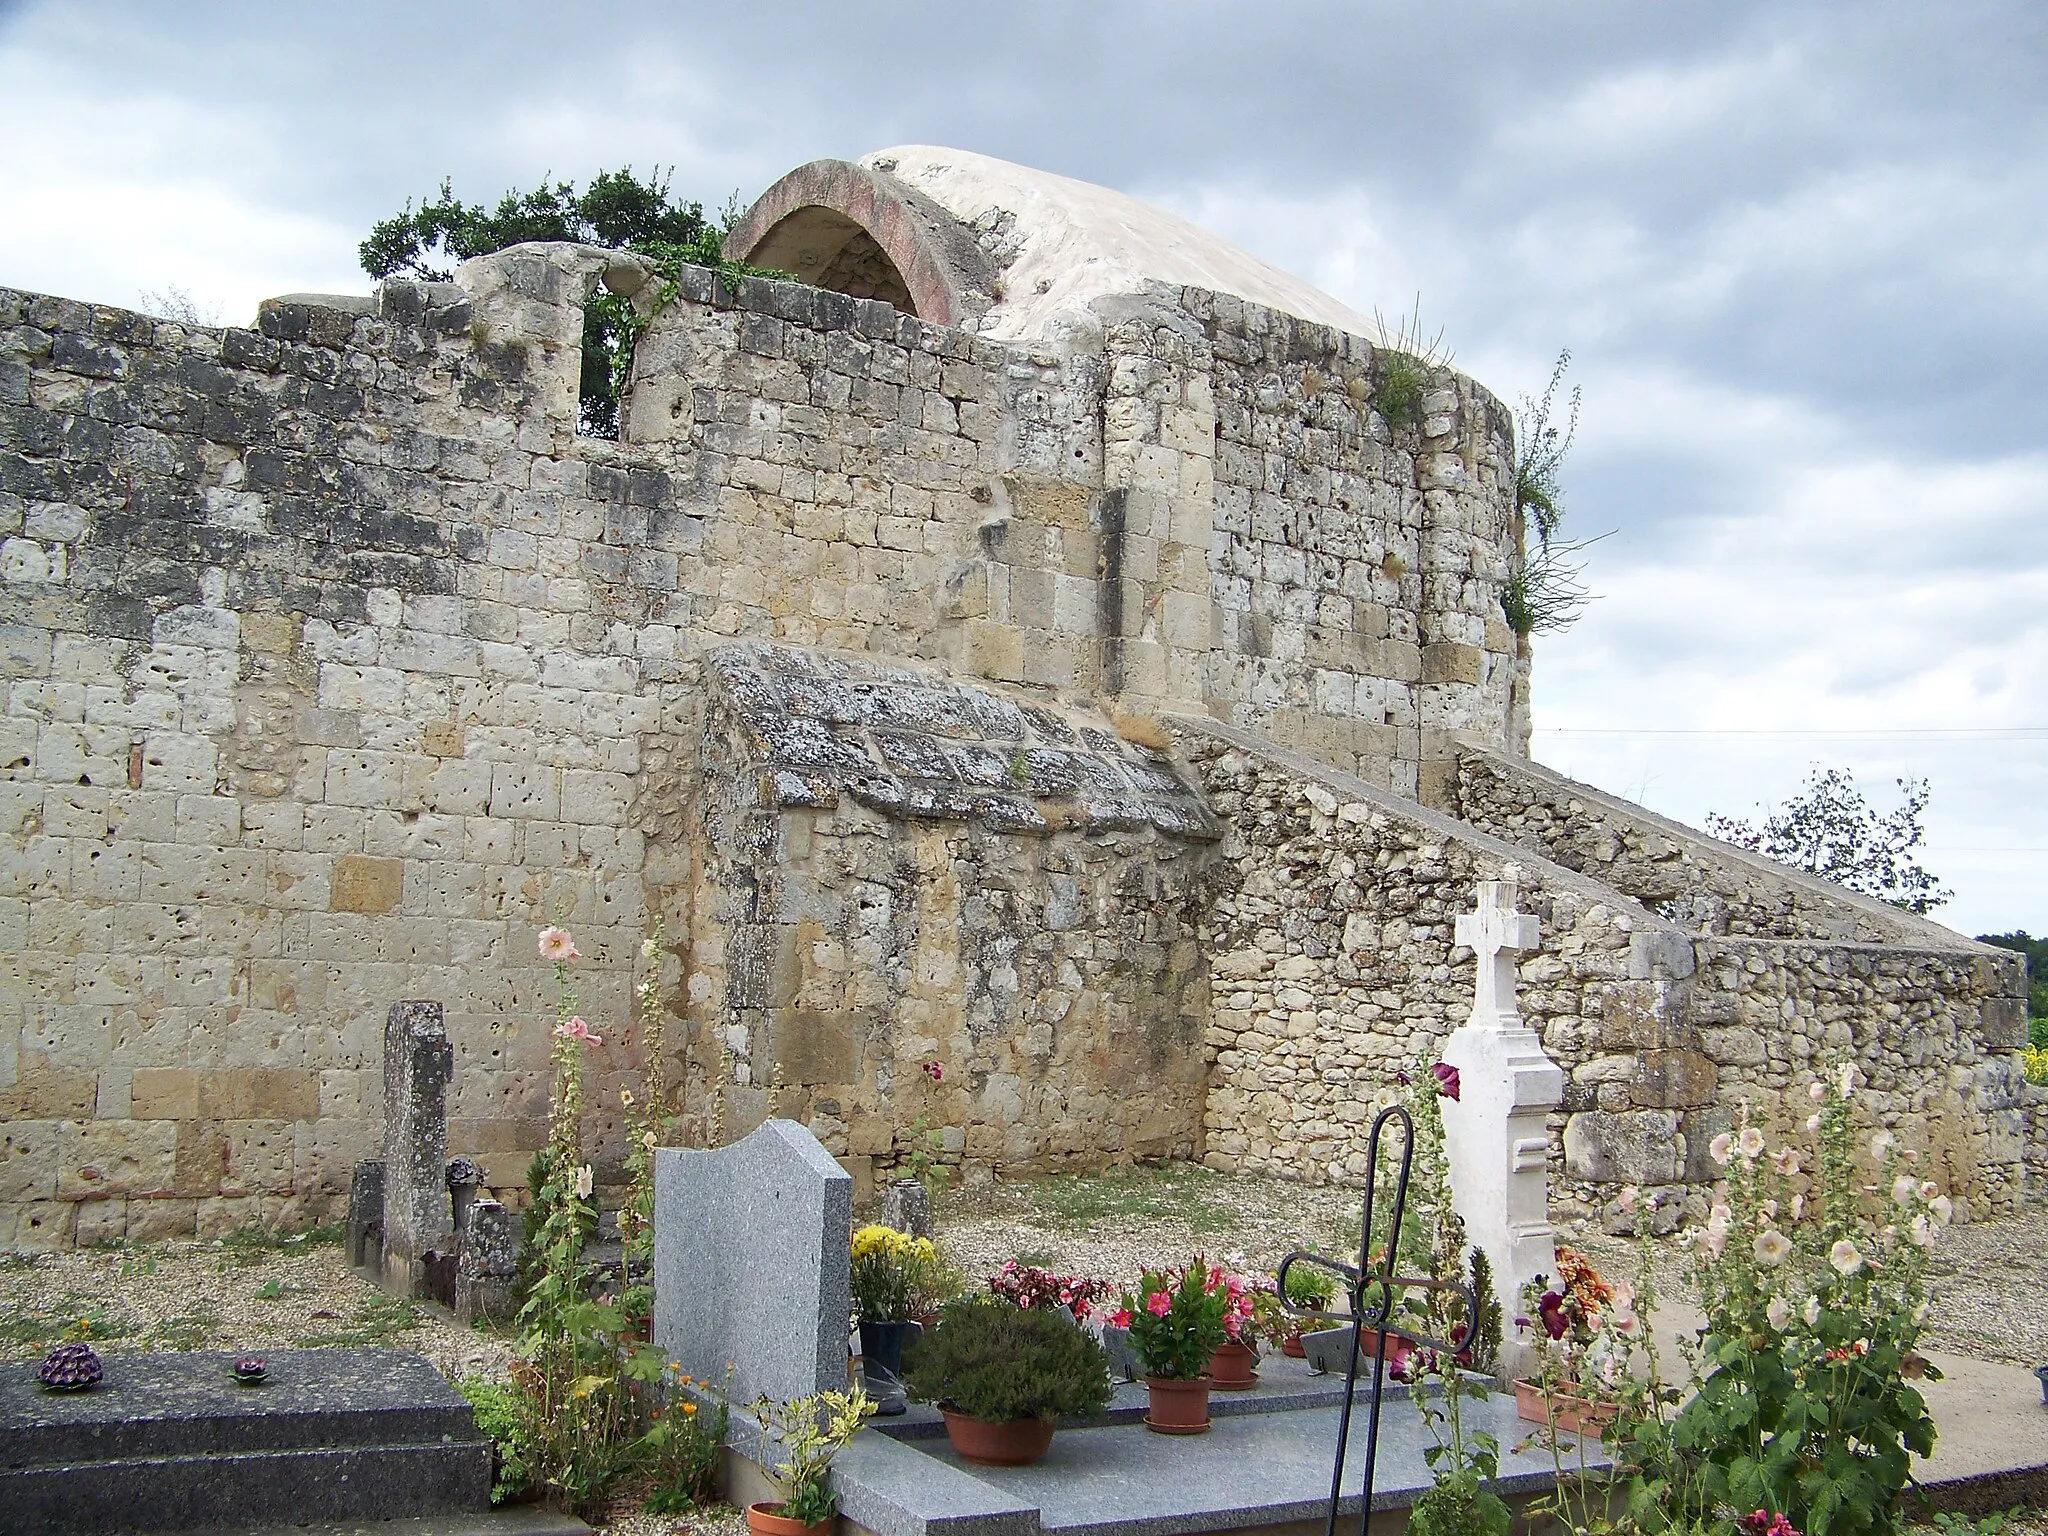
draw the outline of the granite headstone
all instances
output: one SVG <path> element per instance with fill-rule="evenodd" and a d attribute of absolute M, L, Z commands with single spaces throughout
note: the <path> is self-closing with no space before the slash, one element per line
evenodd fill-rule
<path fill-rule="evenodd" d="M 850 1177 L 806 1128 L 790 1120 L 770 1119 L 733 1146 L 714 1150 L 658 1149 L 655 1162 L 654 1341 L 690 1375 L 714 1383 L 724 1382 L 730 1366 L 729 1396 L 735 1404 L 751 1403 L 761 1393 L 780 1401 L 848 1384 Z"/>

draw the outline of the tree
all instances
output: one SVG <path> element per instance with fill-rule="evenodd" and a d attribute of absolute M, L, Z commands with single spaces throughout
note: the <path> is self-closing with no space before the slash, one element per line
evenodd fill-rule
<path fill-rule="evenodd" d="M 734 197 L 716 222 L 706 218 L 700 203 L 673 197 L 668 176 L 658 165 L 644 182 L 628 167 L 598 174 L 580 194 L 572 181 L 546 181 L 528 193 L 506 192 L 494 208 L 462 203 L 445 179 L 436 199 L 377 222 L 358 249 L 363 268 L 375 279 L 406 272 L 428 280 L 447 280 L 457 262 L 530 241 L 571 241 L 634 251 L 646 256 L 671 279 L 682 262 L 710 268 L 730 282 L 738 275 L 787 276 L 725 260 L 722 241 L 740 211 Z M 579 408 L 582 430 L 592 436 L 617 437 L 619 399 L 642 324 L 624 301 L 601 291 L 585 306 Z"/>
<path fill-rule="evenodd" d="M 1924 835 L 1919 822 L 1931 794 L 1925 779 L 1897 779 L 1904 800 L 1898 808 L 1883 816 L 1868 806 L 1847 769 L 1813 767 L 1804 790 L 1767 815 L 1761 831 L 1746 821 L 1709 813 L 1705 825 L 1714 836 L 1921 916 L 1954 896 L 1918 864 L 1913 852 Z"/>

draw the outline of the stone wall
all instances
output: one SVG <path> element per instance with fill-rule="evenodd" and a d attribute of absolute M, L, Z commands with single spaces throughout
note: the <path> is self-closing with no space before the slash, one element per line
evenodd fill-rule
<path fill-rule="evenodd" d="M 1873 943 L 1961 944 L 1977 953 L 1984 949 L 1939 926 L 1721 841 L 1524 759 L 1513 758 L 1467 740 L 1457 750 L 1455 776 L 1432 803 L 1456 817 L 1611 885 L 1694 932 L 1756 937 L 1837 939 Z"/>
<path fill-rule="evenodd" d="M 1453 916 L 1469 908 L 1473 884 L 1519 863 L 1526 905 L 1542 919 L 1542 948 L 1520 964 L 1521 1008 L 1569 1076 L 1566 1101 L 1553 1121 L 1553 1190 L 1568 1207 L 1596 1210 L 1624 1182 L 1669 1189 L 1702 1210 L 1700 1191 L 1715 1175 L 1704 1149 L 1745 1102 L 1763 1122 L 1796 1127 L 1811 1112 L 1804 1087 L 1827 1062 L 1852 1057 L 1867 1079 L 1863 1101 L 1874 1118 L 1932 1152 L 1945 1180 L 1974 1215 L 2007 1211 L 2029 1192 L 2026 1095 L 2015 1065 L 2024 1019 L 2009 1008 L 2019 972 L 1993 951 L 1952 937 L 1946 946 L 1701 936 L 1545 856 L 1224 727 L 1176 718 L 1182 744 L 1229 829 L 1222 864 L 1234 879 L 1204 923 L 1214 996 L 1206 1157 L 1215 1167 L 1304 1168 L 1331 1180 L 1358 1176 L 1364 1129 L 1392 1071 L 1425 1057 L 1471 1006 L 1471 955 L 1454 944 Z M 2034 1156 L 2035 1187 L 2048 1168 Z"/>
<path fill-rule="evenodd" d="M 581 1006 L 610 1035 L 595 1059 L 596 1146 L 612 1155 L 618 1090 L 638 1077 L 626 1024 L 632 968 L 651 913 L 685 934 L 699 883 L 706 648 L 745 638 L 919 657 L 1053 701 L 1094 695 L 1121 714 L 1176 702 L 1254 716 L 1320 708 L 1348 664 L 1353 707 L 1387 653 L 1325 654 L 1342 614 L 1293 612 L 1295 513 L 1380 463 L 1423 574 L 1365 593 L 1397 632 L 1477 644 L 1465 600 L 1506 557 L 1477 511 L 1433 541 L 1427 477 L 1453 442 L 1487 497 L 1499 426 L 1458 383 L 1455 433 L 1422 427 L 1435 459 L 1383 445 L 1363 414 L 1342 447 L 1288 412 L 1219 426 L 1212 373 L 1237 397 L 1301 348 L 1358 348 L 1179 288 L 1116 303 L 1053 348 L 1004 347 L 832 292 L 685 271 L 640 346 L 620 443 L 576 435 L 582 302 L 600 280 L 650 310 L 663 287 L 630 255 L 547 244 L 468 262 L 453 283 L 388 282 L 371 298 L 296 296 L 266 303 L 253 329 L 208 329 L 0 289 L 0 664 L 8 687 L 0 750 L 0 1115 L 0 1246 L 161 1234 L 334 1214 L 351 1164 L 377 1145 L 380 1019 L 403 996 L 444 1002 L 457 1060 L 449 1141 L 512 1192 L 541 1133 L 550 992 L 531 937 L 558 918 L 579 935 Z M 1107 831 L 1026 845 L 1102 882 L 1140 923 L 1129 870 L 1153 867 L 1178 912 L 1184 854 L 1108 849 Z M 1218 431 L 1257 457 L 1272 504 L 1212 496 Z M 1207 565 L 1217 519 L 1266 516 L 1223 572 Z M 952 861 L 998 883 L 996 844 L 951 827 Z M 1363 532 L 1341 572 L 1300 577 L 1333 601 L 1371 565 Z M 1217 662 L 1223 610 L 1239 614 L 1228 656 L 1268 648 L 1260 670 Z M 1484 664 L 1464 714 L 1495 719 L 1500 675 Z M 1162 975 L 1183 976 L 1176 917 L 1160 935 Z M 1125 1145 L 1183 1144 L 1184 1134 L 1124 1124 Z M 681 957 L 665 958 L 664 992 L 682 1010 Z M 1035 934 L 1038 896 L 1018 896 L 1015 922 Z M 1200 996 L 1176 979 L 1175 1029 Z"/>
<path fill-rule="evenodd" d="M 737 647 L 714 651 L 701 809 L 704 856 L 690 907 L 687 1132 L 694 1141 L 735 1137 L 771 1113 L 804 1121 L 862 1182 L 907 1167 L 923 1116 L 947 1163 L 1031 1173 L 1193 1153 L 1199 1141 L 1209 977 L 1195 937 L 1216 825 L 1164 755 L 1119 739 L 1101 718 L 1017 702 L 929 670 L 784 648 Z"/>
<path fill-rule="evenodd" d="M 1361 339 L 1232 298 L 1188 292 L 1184 303 L 1203 319 L 1212 340 L 1215 449 L 1212 581 L 1218 623 L 1205 696 L 1213 714 L 1413 798 L 1422 779 L 1440 781 L 1459 730 L 1527 753 L 1529 657 L 1505 622 L 1498 598 L 1521 534 L 1514 522 L 1511 418 L 1500 402 L 1475 382 L 1445 368 L 1430 374 L 1414 420 L 1382 413 L 1387 355 Z"/>

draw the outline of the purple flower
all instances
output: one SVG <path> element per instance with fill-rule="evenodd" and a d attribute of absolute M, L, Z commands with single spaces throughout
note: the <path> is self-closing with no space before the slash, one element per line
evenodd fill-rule
<path fill-rule="evenodd" d="M 1438 1062 L 1431 1067 L 1431 1071 L 1436 1079 L 1440 1096 L 1459 1102 L 1461 1089 L 1460 1075 L 1458 1069 L 1446 1063 Z"/>

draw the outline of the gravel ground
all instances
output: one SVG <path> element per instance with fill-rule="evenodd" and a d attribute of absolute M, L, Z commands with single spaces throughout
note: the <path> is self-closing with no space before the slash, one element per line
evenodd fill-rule
<path fill-rule="evenodd" d="M 269 1349 L 326 1344 L 377 1344 L 419 1351 L 450 1377 L 503 1374 L 511 1354 L 503 1334 L 462 1328 L 438 1310 L 394 1301 L 346 1266 L 341 1246 L 326 1233 L 274 1238 L 242 1234 L 210 1242 L 175 1242 L 0 1260 L 0 1358 L 30 1358 L 79 1331 L 111 1352 L 170 1349 Z M 1128 1285 L 1146 1268 L 1183 1263 L 1196 1252 L 1237 1266 L 1270 1269 L 1288 1250 L 1314 1246 L 1339 1257 L 1355 1252 L 1358 1194 L 1178 1166 L 943 1190 L 935 1202 L 940 1242 L 975 1281 L 1010 1257 Z M 1930 1342 L 1939 1349 L 1984 1360 L 2029 1365 L 2048 1360 L 2048 1208 L 2005 1221 L 1949 1229 L 1933 1263 Z M 719 1505 L 676 1518 L 624 1512 L 638 1501 L 623 1490 L 619 1516 L 601 1527 L 612 1536 L 740 1536 L 740 1512 Z M 1633 1272 L 1630 1243 L 1587 1230 L 1562 1233 L 1611 1275 Z M 1661 1285 L 1673 1297 L 1685 1297 L 1683 1254 L 1666 1241 L 1654 1249 Z M 2048 1517 L 2030 1516 L 2006 1528 L 2008 1536 L 2048 1536 Z"/>

